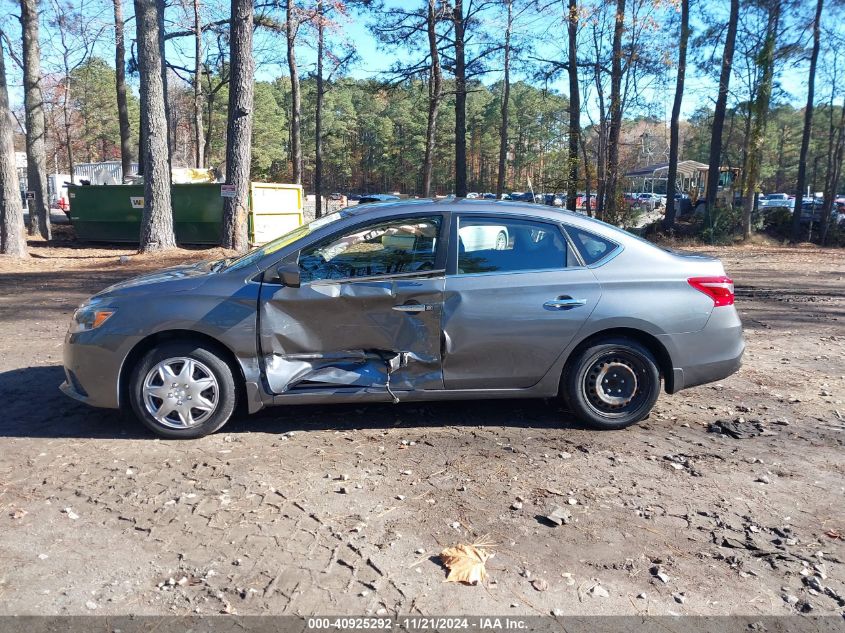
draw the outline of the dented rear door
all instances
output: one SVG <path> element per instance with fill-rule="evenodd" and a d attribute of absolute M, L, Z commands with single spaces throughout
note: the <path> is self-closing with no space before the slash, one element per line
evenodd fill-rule
<path fill-rule="evenodd" d="M 298 254 L 304 281 L 299 289 L 263 282 L 259 306 L 261 354 L 267 383 L 273 394 L 336 389 L 384 393 L 386 398 L 406 390 L 443 389 L 440 350 L 442 305 L 445 282 L 445 253 L 441 254 L 444 217 L 438 215 L 421 218 L 400 218 L 344 231 Z"/>

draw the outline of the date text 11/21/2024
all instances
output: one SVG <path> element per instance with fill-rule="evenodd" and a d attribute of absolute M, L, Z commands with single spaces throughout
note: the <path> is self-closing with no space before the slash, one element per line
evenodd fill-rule
<path fill-rule="evenodd" d="M 526 630 L 530 627 L 525 619 L 509 617 L 432 617 L 420 616 L 418 617 L 362 617 L 308 618 L 307 627 L 308 631 L 383 630 L 403 629 L 408 631 L 453 630 Z"/>

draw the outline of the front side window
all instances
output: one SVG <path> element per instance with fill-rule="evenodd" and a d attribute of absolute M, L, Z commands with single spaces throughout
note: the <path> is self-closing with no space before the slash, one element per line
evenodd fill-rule
<path fill-rule="evenodd" d="M 463 216 L 459 219 L 457 273 L 462 274 L 526 271 L 531 270 L 557 269 L 576 264 L 568 252 L 567 243 L 560 229 L 555 225 L 537 221 L 505 218 L 480 218 Z"/>
<path fill-rule="evenodd" d="M 437 241 L 441 223 L 440 216 L 396 219 L 353 229 L 341 235 L 334 235 L 302 251 L 299 260 L 302 282 L 325 280 L 337 280 L 427 271 L 434 269 Z"/>

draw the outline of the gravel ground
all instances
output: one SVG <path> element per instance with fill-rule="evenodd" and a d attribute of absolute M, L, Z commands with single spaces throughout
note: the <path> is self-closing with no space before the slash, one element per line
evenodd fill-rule
<path fill-rule="evenodd" d="M 59 394 L 61 342 L 74 305 L 107 284 L 149 268 L 206 256 L 209 252 L 185 251 L 117 263 L 125 248 L 48 247 L 34 241 L 31 260 L 18 264 L 0 259 L 0 567 L 0 614 L 187 614 L 191 613 L 390 614 L 734 614 L 845 613 L 845 368 L 845 253 L 811 248 L 747 247 L 712 249 L 735 277 L 748 344 L 743 370 L 725 381 L 661 398 L 649 420 L 622 432 L 582 431 L 554 402 L 504 401 L 362 406 L 305 406 L 273 409 L 234 420 L 215 436 L 184 442 L 159 440 L 115 412 L 90 409 Z M 437 556 L 443 547 L 484 538 L 495 543 L 485 586 L 447 584 Z M 572 514 L 570 523 L 557 527 L 542 518 L 558 505 Z"/>

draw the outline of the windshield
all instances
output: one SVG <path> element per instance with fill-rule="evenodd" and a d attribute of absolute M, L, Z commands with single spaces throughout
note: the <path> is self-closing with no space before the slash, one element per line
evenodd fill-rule
<path fill-rule="evenodd" d="M 283 235 L 233 260 L 223 260 L 222 265 L 217 268 L 220 270 L 234 270 L 246 267 L 304 237 L 319 229 L 346 216 L 342 210 L 317 219 L 298 227 Z"/>

